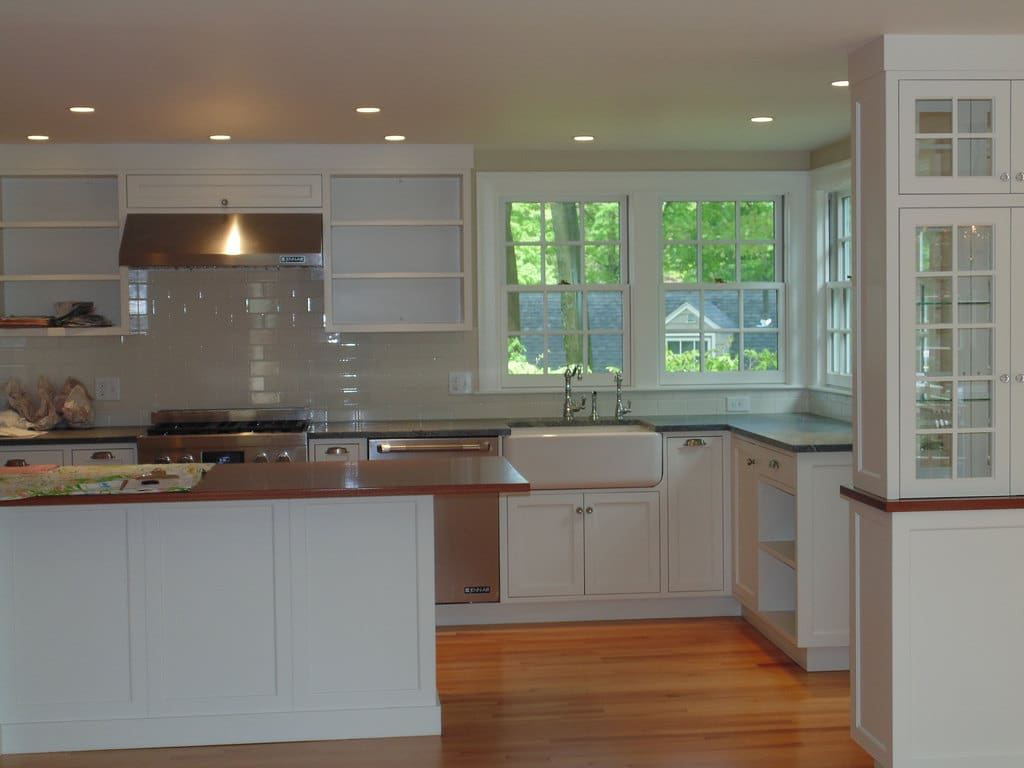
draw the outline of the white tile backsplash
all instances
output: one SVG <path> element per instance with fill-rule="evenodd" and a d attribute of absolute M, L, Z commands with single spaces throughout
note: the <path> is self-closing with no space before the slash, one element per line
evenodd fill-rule
<path fill-rule="evenodd" d="M 345 334 L 324 332 L 322 271 L 314 269 L 217 269 L 153 270 L 133 274 L 133 296 L 146 311 L 133 316 L 134 326 L 147 330 L 143 334 L 111 337 L 33 338 L 0 338 L 0 382 L 17 375 L 31 388 L 42 373 L 58 385 L 68 376 L 76 376 L 91 390 L 96 376 L 119 376 L 122 400 L 96 402 L 97 425 L 131 425 L 148 423 L 150 411 L 159 409 L 264 405 L 300 406 L 327 410 L 330 420 L 558 416 L 561 404 L 558 393 L 510 395 L 448 395 L 448 371 L 478 369 L 476 332 Z M 678 392 L 626 392 L 636 415 L 681 415 L 725 412 L 725 396 L 720 389 Z M 825 415 L 843 411 L 843 399 L 801 389 L 733 390 L 729 392 L 751 397 L 751 412 L 791 412 L 814 408 Z M 604 414 L 612 413 L 614 394 L 600 391 L 599 400 Z"/>

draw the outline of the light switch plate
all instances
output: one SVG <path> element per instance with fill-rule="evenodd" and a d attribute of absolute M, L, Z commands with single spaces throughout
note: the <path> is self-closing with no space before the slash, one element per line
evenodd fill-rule
<path fill-rule="evenodd" d="M 751 409 L 751 401 L 749 396 L 727 396 L 726 409 L 729 412 L 749 412 Z"/>
<path fill-rule="evenodd" d="M 94 396 L 97 401 L 115 401 L 120 400 L 120 381 L 118 377 L 95 377 Z"/>
<path fill-rule="evenodd" d="M 449 373 L 449 394 L 468 394 L 472 392 L 472 373 L 467 371 L 453 371 Z"/>

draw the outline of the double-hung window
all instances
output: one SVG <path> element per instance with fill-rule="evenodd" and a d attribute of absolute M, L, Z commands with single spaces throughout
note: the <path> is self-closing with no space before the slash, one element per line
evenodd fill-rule
<path fill-rule="evenodd" d="M 825 332 L 826 349 L 825 370 L 826 384 L 850 388 L 852 349 L 851 327 L 852 311 L 851 195 L 846 190 L 829 193 L 826 227 L 826 249 L 824 270 Z"/>
<path fill-rule="evenodd" d="M 663 370 L 664 380 L 685 383 L 687 379 L 751 381 L 761 373 L 761 381 L 780 376 L 780 324 L 784 291 L 782 279 L 782 198 L 727 200 L 669 199 L 661 203 L 661 305 L 664 319 Z"/>
<path fill-rule="evenodd" d="M 577 364 L 585 374 L 610 374 L 623 370 L 626 353 L 626 319 L 628 315 L 628 295 L 626 289 L 625 200 L 539 200 L 506 200 L 503 207 L 504 229 L 504 333 L 505 343 L 503 380 L 507 386 L 535 386 Z"/>

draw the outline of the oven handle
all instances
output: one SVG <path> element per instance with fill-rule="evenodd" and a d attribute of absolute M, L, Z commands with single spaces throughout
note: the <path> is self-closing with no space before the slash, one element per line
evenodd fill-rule
<path fill-rule="evenodd" d="M 378 452 L 383 454 L 402 453 L 457 452 L 478 452 L 490 450 L 490 442 L 448 444 L 426 443 L 418 444 L 414 443 L 404 444 L 381 443 L 376 446 Z"/>

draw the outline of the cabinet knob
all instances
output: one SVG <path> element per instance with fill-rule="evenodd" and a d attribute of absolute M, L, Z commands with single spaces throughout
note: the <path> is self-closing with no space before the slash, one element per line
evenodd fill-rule
<path fill-rule="evenodd" d="M 229 200 L 226 198 L 222 198 L 220 201 L 221 206 L 226 206 L 229 204 Z"/>
<path fill-rule="evenodd" d="M 1010 375 L 1005 373 L 999 376 L 999 381 L 1002 383 L 1008 383 L 1010 380 Z"/>
<path fill-rule="evenodd" d="M 107 450 L 103 450 L 99 451 L 96 451 L 91 454 L 91 459 L 96 460 L 110 460 L 114 459 L 114 455 L 111 451 Z"/>
<path fill-rule="evenodd" d="M 1017 182 L 1024 182 L 1024 171 L 1018 171 L 1015 175 L 1014 177 Z"/>
<path fill-rule="evenodd" d="M 593 509 L 591 506 L 587 506 L 585 512 L 586 510 L 586 514 L 593 514 Z"/>
<path fill-rule="evenodd" d="M 752 466 L 756 464 L 756 459 L 749 457 L 746 460 L 746 465 L 748 466 Z"/>
<path fill-rule="evenodd" d="M 685 441 L 685 447 L 706 447 L 707 443 L 703 438 L 690 438 Z"/>
<path fill-rule="evenodd" d="M 340 446 L 333 446 L 325 450 L 325 455 L 337 455 L 348 454 L 348 449 L 344 447 Z"/>
<path fill-rule="evenodd" d="M 576 507 L 575 510 L 576 514 L 581 515 L 583 514 L 583 510 L 582 507 Z"/>
<path fill-rule="evenodd" d="M 771 459 L 768 464 L 770 469 L 776 470 L 780 468 L 780 464 L 778 460 L 774 459 Z"/>
<path fill-rule="evenodd" d="M 1015 375 L 1014 379 L 1016 383 L 1024 383 L 1024 373 L 1019 373 Z"/>
<path fill-rule="evenodd" d="M 1010 176 L 1009 172 L 1002 172 L 999 177 L 1001 182 L 1006 182 L 1010 181 Z"/>

